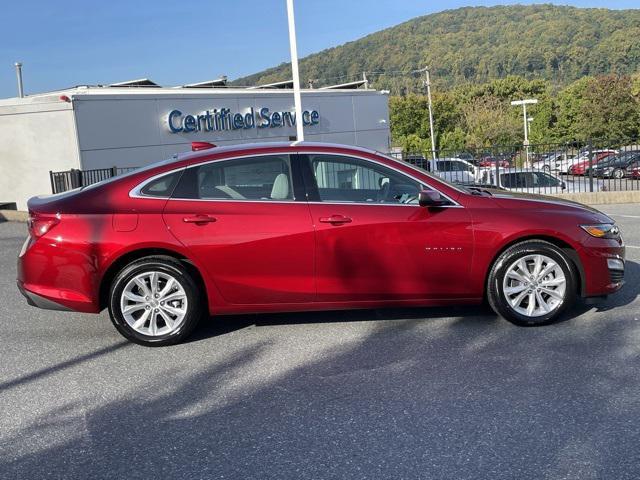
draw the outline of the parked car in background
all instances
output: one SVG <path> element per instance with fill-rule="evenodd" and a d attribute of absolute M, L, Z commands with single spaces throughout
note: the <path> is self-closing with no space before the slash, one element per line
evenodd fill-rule
<path fill-rule="evenodd" d="M 474 165 L 467 161 L 457 158 L 443 158 L 436 160 L 436 169 L 433 173 L 446 180 L 455 183 L 470 183 L 475 181 L 477 169 Z M 431 172 L 431 161 L 427 160 L 426 165 L 426 170 Z"/>
<path fill-rule="evenodd" d="M 640 151 L 626 151 L 607 158 L 601 161 L 591 169 L 594 177 L 620 179 L 624 177 L 627 167 L 639 160 L 640 160 Z"/>
<path fill-rule="evenodd" d="M 636 161 L 628 166 L 625 171 L 625 176 L 628 177 L 636 179 L 640 179 L 640 161 Z"/>
<path fill-rule="evenodd" d="M 502 158 L 490 156 L 485 156 L 479 161 L 478 166 L 486 168 L 487 167 L 494 167 L 495 169 L 497 163 L 499 168 L 509 168 L 511 165 L 510 161 L 505 158 Z"/>
<path fill-rule="evenodd" d="M 548 155 L 537 161 L 532 163 L 532 168 L 548 172 L 555 172 L 565 174 L 567 173 L 572 163 L 571 163 L 575 156 L 564 151 L 559 151 Z"/>
<path fill-rule="evenodd" d="M 569 168 L 569 174 L 574 175 L 585 175 L 589 167 L 589 160 L 588 154 L 579 156 L 576 160 Z M 591 164 L 593 166 L 607 158 L 614 155 L 618 153 L 616 150 L 599 150 L 593 152 Z"/>
<path fill-rule="evenodd" d="M 500 169 L 498 178 L 496 180 L 496 173 L 495 169 L 483 169 L 479 174 L 477 183 L 494 185 L 512 191 L 540 194 L 585 192 L 590 191 L 590 186 L 587 180 L 579 179 L 563 180 L 547 172 L 533 169 Z M 605 191 L 606 187 L 603 182 L 596 182 L 594 184 L 594 191 Z"/>
<path fill-rule="evenodd" d="M 17 284 L 31 306 L 96 314 L 106 308 L 116 329 L 130 341 L 150 346 L 170 345 L 184 340 L 200 320 L 211 315 L 405 306 L 480 304 L 486 299 L 493 309 L 511 322 L 522 325 L 543 325 L 557 320 L 578 297 L 601 297 L 616 292 L 624 285 L 625 249 L 618 227 L 605 213 L 571 202 L 534 199 L 513 193 L 469 190 L 403 162 L 364 148 L 316 143 L 298 142 L 227 146 L 185 154 L 88 187 L 29 200 L 28 236 L 18 257 Z"/>

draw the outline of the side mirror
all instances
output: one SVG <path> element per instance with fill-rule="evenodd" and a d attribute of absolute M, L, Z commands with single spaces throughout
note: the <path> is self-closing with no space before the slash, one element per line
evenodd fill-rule
<path fill-rule="evenodd" d="M 565 190 L 567 187 L 566 183 L 563 181 L 562 183 L 561 181 L 561 186 L 562 190 Z"/>
<path fill-rule="evenodd" d="M 436 207 L 441 206 L 447 204 L 447 200 L 441 196 L 438 192 L 431 190 L 423 190 L 419 192 L 418 198 L 418 202 L 420 206 L 425 207 Z"/>

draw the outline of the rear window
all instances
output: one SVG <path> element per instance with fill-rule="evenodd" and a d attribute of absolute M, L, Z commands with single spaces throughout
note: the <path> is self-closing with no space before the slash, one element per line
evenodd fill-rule
<path fill-rule="evenodd" d="M 145 196 L 160 197 L 166 198 L 170 197 L 180 177 L 182 170 L 159 177 L 146 184 L 140 191 L 141 194 Z"/>

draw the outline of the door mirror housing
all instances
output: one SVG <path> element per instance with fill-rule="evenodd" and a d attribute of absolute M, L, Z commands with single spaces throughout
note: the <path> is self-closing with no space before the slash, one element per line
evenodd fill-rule
<path fill-rule="evenodd" d="M 431 190 L 423 190 L 419 192 L 418 198 L 418 202 L 420 206 L 425 207 L 436 207 L 446 205 L 448 202 L 439 192 Z"/>

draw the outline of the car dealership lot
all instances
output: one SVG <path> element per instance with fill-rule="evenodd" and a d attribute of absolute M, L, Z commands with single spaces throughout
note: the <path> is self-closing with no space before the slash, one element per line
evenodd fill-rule
<path fill-rule="evenodd" d="M 112 327 L 105 311 L 99 316 L 46 311 L 28 307 L 15 286 L 15 257 L 27 232 L 24 224 L 0 223 L 0 297 L 4 300 L 0 314 L 0 478 L 549 478 L 637 478 L 640 474 L 640 383 L 640 208 L 637 204 L 600 207 L 620 224 L 627 246 L 627 286 L 597 307 L 579 305 L 563 323 L 539 328 L 520 328 L 501 320 L 486 308 L 395 309 L 391 310 L 267 315 L 217 318 L 200 327 L 188 343 L 154 350 L 126 343 Z"/>

